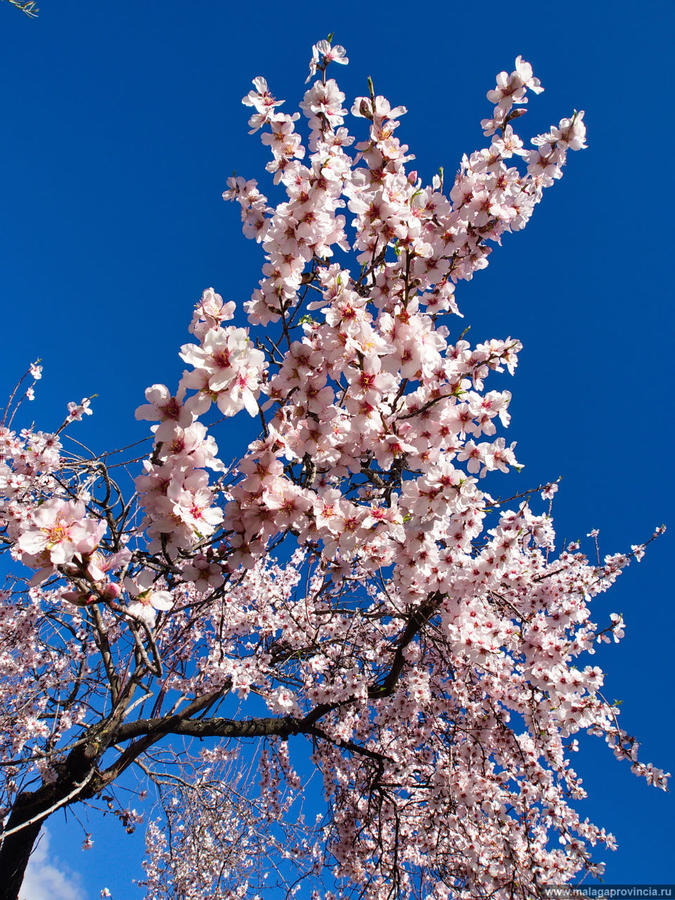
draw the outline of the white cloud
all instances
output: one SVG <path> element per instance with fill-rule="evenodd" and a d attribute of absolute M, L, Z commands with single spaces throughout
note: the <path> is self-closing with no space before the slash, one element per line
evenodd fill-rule
<path fill-rule="evenodd" d="M 50 841 L 48 831 L 43 829 L 42 833 L 31 857 L 20 893 L 19 900 L 85 900 L 84 895 L 78 883 L 79 879 L 76 875 L 59 867 L 59 861 L 55 859 L 49 860 L 49 845 Z"/>

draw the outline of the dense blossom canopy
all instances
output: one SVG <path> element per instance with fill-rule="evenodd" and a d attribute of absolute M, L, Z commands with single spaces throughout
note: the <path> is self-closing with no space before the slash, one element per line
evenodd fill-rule
<path fill-rule="evenodd" d="M 492 374 L 514 372 L 521 344 L 510 336 L 471 346 L 460 331 L 456 287 L 486 266 L 493 246 L 526 225 L 545 190 L 560 179 L 570 151 L 585 148 L 584 112 L 575 112 L 526 145 L 513 128 L 541 83 L 521 57 L 488 94 L 493 113 L 482 122 L 486 146 L 464 157 L 451 184 L 440 171 L 427 185 L 409 165 L 414 156 L 394 135 L 405 110 L 370 90 L 351 104 L 358 141 L 347 131 L 345 97 L 326 69 L 348 62 L 345 50 L 328 40 L 314 45 L 302 110 L 309 138 L 296 131 L 301 113 L 284 113 L 261 76 L 243 101 L 272 156 L 267 168 L 282 199 L 273 205 L 253 180 L 231 177 L 223 197 L 240 205 L 244 234 L 263 245 L 262 279 L 245 306 L 250 328 L 232 325 L 236 307 L 209 288 L 197 304 L 180 356 L 187 368 L 176 388 L 153 384 L 135 415 L 152 423 L 153 443 L 129 492 L 120 455 L 74 454 L 63 441 L 63 430 L 91 411 L 88 400 L 69 404 L 67 420 L 56 433 L 11 428 L 21 390 L 10 401 L 0 433 L 0 537 L 15 562 L 0 605 L 0 800 L 5 821 L 0 867 L 17 893 L 30 848 L 48 814 L 82 800 L 114 811 L 131 831 L 141 816 L 118 802 L 112 785 L 131 765 L 156 788 L 162 814 L 147 827 L 147 898 L 255 897 L 277 882 L 302 897 L 538 898 L 544 886 L 599 872 L 590 848 L 614 839 L 574 811 L 585 790 L 569 761 L 581 730 L 598 735 L 640 775 L 663 787 L 666 775 L 637 758 L 637 742 L 618 725 L 618 709 L 602 697 L 603 672 L 585 659 L 597 643 L 623 637 L 620 615 L 599 626 L 590 620 L 589 601 L 609 586 L 643 547 L 592 562 L 573 543 L 556 550 L 551 510 L 557 484 L 540 485 L 506 502 L 486 493 L 484 475 L 521 467 L 504 435 L 511 395 Z M 325 805 L 317 819 L 300 813 L 304 783 L 290 761 L 295 742 L 309 753 L 322 781 Z M 260 420 L 260 433 L 234 464 L 226 418 L 248 414 Z M 244 778 L 241 742 L 258 739 L 255 779 Z"/>

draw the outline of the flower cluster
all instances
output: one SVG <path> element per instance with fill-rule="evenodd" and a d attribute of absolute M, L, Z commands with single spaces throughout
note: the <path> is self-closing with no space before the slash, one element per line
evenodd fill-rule
<path fill-rule="evenodd" d="M 106 523 L 88 513 L 85 505 L 86 493 L 77 499 L 68 499 L 73 494 L 59 487 L 54 477 L 61 464 L 61 446 L 57 436 L 40 432 L 24 431 L 19 435 L 5 428 L 0 430 L 0 528 L 12 546 L 13 555 L 30 568 L 37 570 L 34 582 L 39 582 L 60 567 L 85 566 L 106 531 Z"/>
<path fill-rule="evenodd" d="M 234 303 L 223 303 L 222 297 L 210 289 L 205 292 L 195 309 L 191 330 L 201 343 L 183 345 L 180 357 L 194 368 L 185 372 L 175 396 L 162 384 L 153 385 L 146 390 L 147 404 L 137 408 L 136 418 L 159 422 L 153 427 L 155 450 L 151 459 L 146 461 L 144 474 L 136 479 L 137 489 L 142 496 L 146 515 L 143 525 L 151 539 L 150 549 L 173 553 L 191 549 L 213 534 L 222 519 L 222 512 L 214 503 L 214 493 L 206 470 L 224 471 L 215 440 L 198 418 L 215 403 L 225 416 L 232 416 L 244 409 L 256 416 L 265 356 L 252 346 L 246 330 L 221 324 L 233 317 Z M 187 390 L 195 392 L 186 400 Z"/>

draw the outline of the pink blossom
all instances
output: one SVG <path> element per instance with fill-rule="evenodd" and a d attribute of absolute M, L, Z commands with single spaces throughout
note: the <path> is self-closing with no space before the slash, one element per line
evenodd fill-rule
<path fill-rule="evenodd" d="M 67 421 L 81 421 L 84 415 L 91 415 L 93 412 L 90 407 L 90 398 L 83 398 L 80 404 L 74 402 L 70 402 L 67 404 L 68 412 Z"/>
<path fill-rule="evenodd" d="M 306 80 L 307 84 L 316 73 L 317 68 L 325 69 L 330 62 L 334 62 L 343 65 L 349 62 L 344 48 L 340 45 L 331 45 L 331 40 L 321 40 L 312 46 L 312 56 L 309 66 L 309 75 Z"/>
<path fill-rule="evenodd" d="M 175 602 L 171 592 L 154 588 L 152 571 L 145 571 L 133 578 L 127 578 L 124 583 L 129 594 L 133 599 L 127 608 L 128 615 L 143 621 L 149 626 L 153 626 L 158 612 L 170 610 Z"/>
<path fill-rule="evenodd" d="M 106 530 L 106 523 L 87 516 L 85 505 L 79 501 L 64 501 L 56 499 L 46 501 L 33 512 L 30 522 L 17 539 L 17 545 L 27 561 L 33 559 L 43 561 L 43 565 L 63 565 L 71 561 L 75 554 L 89 554 L 96 548 Z"/>

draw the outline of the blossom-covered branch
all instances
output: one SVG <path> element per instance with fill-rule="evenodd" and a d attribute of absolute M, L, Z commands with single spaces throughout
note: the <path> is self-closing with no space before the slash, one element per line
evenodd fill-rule
<path fill-rule="evenodd" d="M 396 135 L 405 110 L 370 89 L 350 105 L 357 137 L 348 130 L 345 97 L 328 68 L 348 63 L 345 49 L 329 40 L 315 44 L 300 112 L 286 113 L 261 76 L 242 102 L 253 111 L 248 124 L 269 149 L 270 200 L 253 180 L 233 175 L 223 197 L 240 205 L 243 233 L 262 246 L 262 278 L 244 306 L 249 326 L 233 325 L 236 307 L 209 287 L 196 305 L 180 357 L 187 367 L 177 385 L 152 384 L 135 416 L 151 423 L 152 447 L 138 459 L 66 451 L 65 442 L 92 399 L 70 404 L 64 423 L 52 432 L 12 430 L 16 407 L 33 389 L 13 394 L 0 431 L 0 539 L 14 563 L 0 602 L 0 772 L 4 836 L 0 850 L 0 898 L 16 899 L 31 848 L 46 815 L 72 803 L 104 804 L 132 831 L 141 815 L 118 802 L 113 786 L 133 768 L 156 790 L 161 816 L 149 823 L 146 897 L 253 897 L 274 883 L 292 895 L 436 898 L 543 897 L 543 887 L 601 871 L 590 850 L 614 838 L 579 815 L 573 802 L 586 794 L 569 761 L 581 730 L 599 735 L 646 780 L 665 787 L 667 774 L 638 759 L 638 746 L 601 692 L 605 674 L 586 659 L 597 643 L 623 637 L 622 616 L 595 625 L 588 607 L 644 549 L 589 560 L 575 543 L 556 550 L 551 511 L 556 483 L 496 500 L 484 487 L 521 465 L 503 432 L 509 425 L 510 391 L 493 387 L 492 373 L 514 373 L 521 344 L 511 336 L 470 345 L 458 323 L 460 294 L 507 234 L 524 229 L 546 189 L 561 178 L 570 153 L 585 147 L 584 113 L 576 111 L 527 144 L 515 129 L 540 83 L 521 56 L 488 94 L 493 114 L 482 122 L 485 146 L 462 157 L 452 183 L 440 172 L 427 183 L 410 165 L 414 157 Z M 305 749 L 323 786 L 324 813 L 311 822 L 299 813 L 304 786 L 288 755 L 292 744 Z M 233 432 L 227 426 L 233 416 L 251 416 L 261 431 L 230 463 Z M 240 775 L 252 740 L 261 746 L 257 787 Z M 237 850 L 230 836 L 247 835 Z"/>

